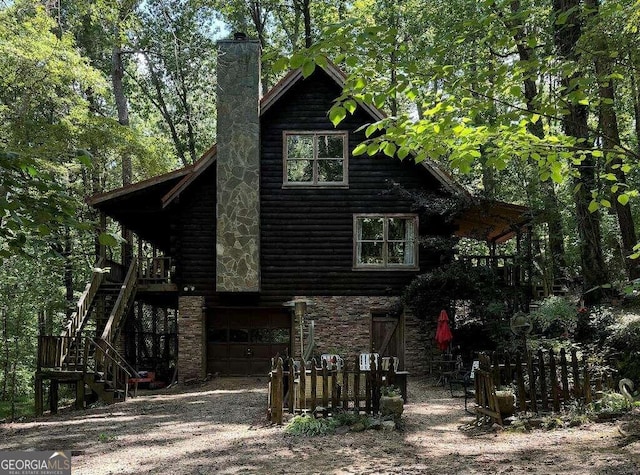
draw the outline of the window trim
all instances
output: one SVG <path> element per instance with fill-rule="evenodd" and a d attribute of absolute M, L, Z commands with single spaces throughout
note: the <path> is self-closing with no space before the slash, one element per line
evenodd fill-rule
<path fill-rule="evenodd" d="M 343 188 L 348 188 L 349 142 L 348 144 L 349 135 L 348 131 L 324 130 L 286 130 L 282 132 L 283 144 L 283 175 L 282 188 Z M 319 162 L 316 137 L 323 135 L 343 136 L 343 180 L 340 182 L 317 182 L 318 167 Z M 312 172 L 313 182 L 289 182 L 287 172 L 288 152 L 287 137 L 291 135 L 307 135 L 313 137 L 314 156 L 312 159 Z"/>
<path fill-rule="evenodd" d="M 414 271 L 419 270 L 419 247 L 417 238 L 419 230 L 419 219 L 417 214 L 403 213 L 359 213 L 353 215 L 353 265 L 352 270 L 357 271 Z M 358 226 L 358 219 L 362 218 L 384 218 L 383 255 L 384 264 L 366 264 L 358 263 L 358 238 L 357 234 Z M 388 225 L 387 223 L 389 218 L 397 218 L 409 220 L 413 223 L 414 228 L 413 265 L 399 264 L 389 264 L 388 259 Z M 393 239 L 392 242 L 400 242 Z"/>

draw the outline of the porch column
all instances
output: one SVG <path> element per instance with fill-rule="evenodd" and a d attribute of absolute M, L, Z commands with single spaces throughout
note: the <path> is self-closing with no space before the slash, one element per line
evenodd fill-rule
<path fill-rule="evenodd" d="M 178 379 L 183 384 L 185 380 L 196 379 L 203 379 L 206 374 L 206 345 L 204 305 L 205 301 L 203 296 L 184 295 L 179 297 L 178 307 Z"/>

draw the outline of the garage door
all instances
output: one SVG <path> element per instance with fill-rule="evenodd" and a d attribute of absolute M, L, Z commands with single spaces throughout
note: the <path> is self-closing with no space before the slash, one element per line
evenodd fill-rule
<path fill-rule="evenodd" d="M 208 325 L 207 362 L 208 372 L 232 375 L 264 375 L 269 373 L 271 358 L 277 354 L 284 354 L 289 352 L 291 343 L 291 316 L 289 312 L 279 308 L 245 308 L 239 309 L 220 308 L 212 310 L 208 317 Z"/>

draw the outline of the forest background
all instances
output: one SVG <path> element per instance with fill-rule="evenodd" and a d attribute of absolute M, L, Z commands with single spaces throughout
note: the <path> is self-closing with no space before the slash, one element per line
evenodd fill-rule
<path fill-rule="evenodd" d="M 355 154 L 383 153 L 400 159 L 435 160 L 479 196 L 527 205 L 533 211 L 536 277 L 547 286 L 559 281 L 595 302 L 621 288 L 631 292 L 640 272 L 637 238 L 640 138 L 640 1 L 559 0 L 436 0 L 432 1 L 346 0 L 44 0 L 0 0 L 0 389 L 0 407 L 16 415 L 22 403 L 31 405 L 37 334 L 58 334 L 94 268 L 97 217 L 84 201 L 87 196 L 191 164 L 215 142 L 216 40 L 240 30 L 259 40 L 263 51 L 263 87 L 266 91 L 291 67 L 301 67 L 306 76 L 329 58 L 348 74 L 345 88 L 328 115 L 336 125 L 362 103 L 377 105 L 389 116 L 366 130 L 369 140 L 356 148 Z M 119 230 L 114 228 L 98 240 L 118 254 Z"/>

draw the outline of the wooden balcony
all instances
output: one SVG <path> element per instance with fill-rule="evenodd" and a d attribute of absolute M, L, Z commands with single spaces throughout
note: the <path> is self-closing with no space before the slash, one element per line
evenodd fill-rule
<path fill-rule="evenodd" d="M 139 260 L 138 275 L 138 291 L 147 292 L 173 292 L 177 291 L 177 285 L 172 280 L 175 269 L 172 263 L 172 258 L 165 256 L 156 256 L 158 257 L 142 258 Z"/>

